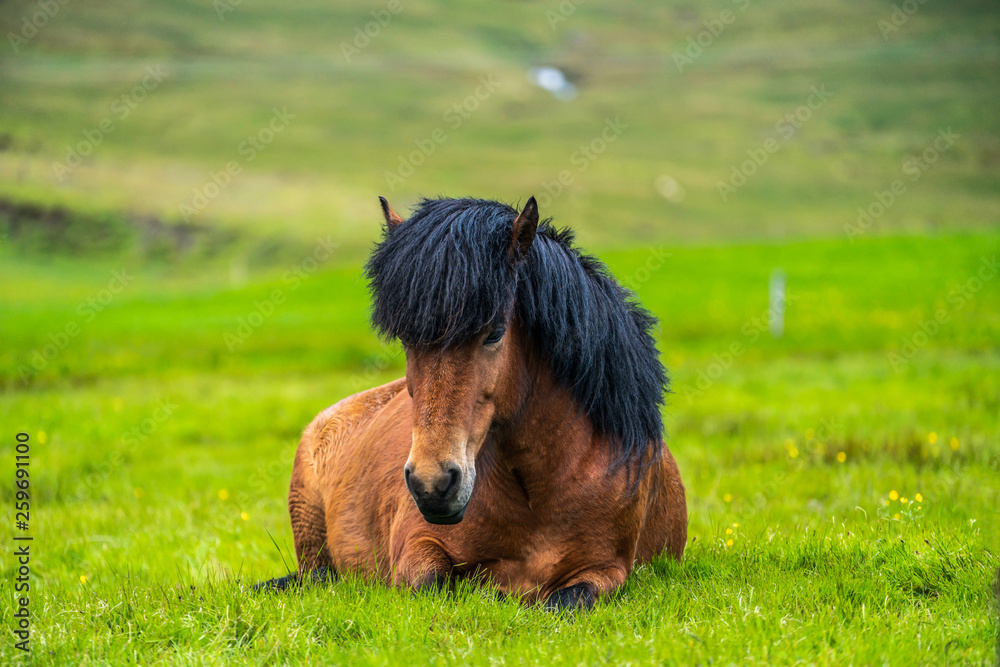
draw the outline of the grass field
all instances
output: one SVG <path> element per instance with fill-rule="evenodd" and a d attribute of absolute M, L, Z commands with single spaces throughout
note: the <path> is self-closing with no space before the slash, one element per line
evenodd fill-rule
<path fill-rule="evenodd" d="M 35 659 L 42 662 L 294 660 L 490 662 L 612 663 L 666 659 L 679 662 L 990 663 L 997 633 L 990 586 L 999 564 L 996 524 L 1000 387 L 1000 294 L 989 278 L 977 292 L 967 285 L 983 264 L 1000 254 L 1000 235 L 874 239 L 851 245 L 828 241 L 679 249 L 636 289 L 663 322 L 660 341 L 676 389 L 667 412 L 670 442 L 688 486 L 692 539 L 684 562 L 643 567 L 620 595 L 572 622 L 466 589 L 451 597 L 418 597 L 350 579 L 299 595 L 252 597 L 246 584 L 280 573 L 293 557 L 284 499 L 296 436 L 316 412 L 342 396 L 402 373 L 397 349 L 381 347 L 365 326 L 365 292 L 355 265 L 336 266 L 309 276 L 295 290 L 280 274 L 242 289 L 143 271 L 88 325 L 76 307 L 108 287 L 107 266 L 75 262 L 58 273 L 31 261 L 4 259 L 14 278 L 1 301 L 6 345 L 1 367 L 9 385 L 0 411 L 8 429 L 33 433 L 37 586 Z M 787 271 L 790 297 L 785 338 L 753 338 L 772 264 Z M 82 332 L 24 386 L 18 375 L 43 332 L 77 321 Z M 226 335 L 277 290 L 288 298 L 231 353 Z M 605 257 L 626 280 L 647 264 L 649 250 L 608 253 Z M 904 346 L 939 309 L 948 315 L 939 332 L 908 358 Z M 747 350 L 725 364 L 733 341 Z M 889 353 L 899 353 L 906 366 L 896 373 Z M 708 387 L 698 381 L 702 372 L 717 378 Z"/>
<path fill-rule="evenodd" d="M 211 2 L 136 2 L 119 5 L 73 0 L 16 52 L 3 43 L 0 80 L 0 469 L 13 480 L 14 434 L 32 436 L 32 655 L 14 649 L 14 528 L 3 536 L 0 661 L 45 664 L 650 664 L 995 664 L 1000 657 L 1000 529 L 1000 86 L 999 18 L 991 2 L 926 3 L 886 38 L 879 30 L 894 4 L 837 1 L 581 4 L 408 2 L 349 63 L 340 46 L 388 4 L 238 3 L 220 19 Z M 682 563 L 660 561 L 637 570 L 620 593 L 571 618 L 473 589 L 417 596 L 353 578 L 284 595 L 252 595 L 249 586 L 294 564 L 285 498 L 297 437 L 315 413 L 344 396 L 402 375 L 401 351 L 370 333 L 361 264 L 378 231 L 377 195 L 386 194 L 401 213 L 422 193 L 519 199 L 548 193 L 542 213 L 578 230 L 580 238 L 661 320 L 658 343 L 674 385 L 665 413 L 670 446 L 687 486 L 691 538 Z M 525 71 L 541 63 L 561 66 L 579 87 L 578 99 L 565 103 L 532 86 Z M 774 339 L 766 328 L 768 278 L 779 268 L 787 277 L 786 333 Z M 769 139 L 781 144 L 736 193 L 724 199 L 716 187 Z M 690 64 L 678 69 L 673 57 L 726 8 L 736 17 Z M 439 127 L 447 136 L 401 184 L 385 177 Z M 823 85 L 832 93 L 789 139 L 776 126 Z M 63 179 L 54 166 L 109 117 L 115 125 Z M 627 126 L 581 171 L 573 156 L 616 117 Z M 239 147 L 284 108 L 294 116 L 250 161 Z M 114 105 L 158 65 L 169 73 L 123 119 Z M 241 170 L 187 221 L 182 210 L 232 160 Z M 869 209 L 897 179 L 906 187 L 865 229 L 857 229 L 858 207 Z M 37 3 L 18 1 L 0 7 L 2 33 L 17 32 Z M 457 126 L 448 111 L 474 95 L 482 77 L 499 82 Z M 948 127 L 958 138 L 916 173 L 912 163 Z M 3 481 L 0 500 L 13 521 L 14 486 Z M 562 169 L 573 181 L 551 196 Z"/>

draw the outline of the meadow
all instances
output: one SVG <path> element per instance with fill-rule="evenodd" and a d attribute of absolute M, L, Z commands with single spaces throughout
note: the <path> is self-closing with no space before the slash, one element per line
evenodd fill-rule
<path fill-rule="evenodd" d="M 1000 265 L 1000 109 L 998 19 L 990 3 L 923 4 L 896 32 L 879 30 L 893 3 L 717 2 L 694 6 L 644 3 L 406 3 L 350 61 L 342 49 L 387 3 L 359 6 L 238 4 L 137 2 L 120 7 L 84 0 L 67 4 L 19 50 L 0 58 L 0 470 L 12 481 L 15 433 L 31 435 L 32 632 L 30 656 L 14 648 L 13 529 L 3 535 L 0 662 L 42 664 L 936 664 L 995 664 L 1000 650 Z M 690 528 L 685 559 L 639 567 L 622 590 L 589 612 L 566 617 L 498 598 L 489 588 L 416 595 L 352 577 L 286 594 L 252 594 L 251 586 L 295 566 L 285 502 L 294 446 L 315 413 L 348 394 L 401 376 L 402 349 L 371 334 L 361 265 L 380 228 L 379 193 L 402 213 L 419 195 L 476 195 L 512 201 L 544 193 L 542 213 L 577 230 L 581 245 L 604 261 L 659 319 L 658 343 L 673 383 L 665 413 L 668 441 L 687 486 Z M 564 103 L 532 85 L 525 70 L 540 63 L 561 66 L 578 86 L 578 98 Z M 736 18 L 690 64 L 676 65 L 675 55 L 727 8 Z M 788 284 L 784 334 L 768 332 L 768 283 L 780 269 Z M 717 188 L 770 138 L 780 147 L 728 198 Z M 778 125 L 823 84 L 832 93 L 788 139 Z M 627 126 L 594 159 L 574 160 L 616 118 Z M 57 166 L 96 128 L 102 141 L 61 179 Z M 2 32 L 17 31 L 35 3 L 14 1 L 0 9 Z M 386 176 L 429 140 L 435 147 L 401 184 Z M 905 186 L 870 224 L 858 226 L 858 207 L 870 211 L 898 179 Z M 139 101 L 132 91 L 157 65 L 170 73 Z M 242 143 L 265 127 L 282 128 L 249 159 Z M 958 136 L 929 163 L 916 163 L 948 128 Z M 234 160 L 240 168 L 214 198 L 209 187 Z M 0 499 L 12 519 L 15 489 L 4 481 Z M 199 192 L 208 204 L 186 217 Z M 288 126 L 269 124 L 287 106 Z M 555 191 L 562 170 L 573 177 Z"/>

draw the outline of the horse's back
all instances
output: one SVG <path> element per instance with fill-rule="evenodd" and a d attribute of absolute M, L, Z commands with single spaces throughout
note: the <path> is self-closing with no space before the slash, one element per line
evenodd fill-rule
<path fill-rule="evenodd" d="M 370 424 L 381 409 L 405 389 L 405 377 L 391 382 L 347 397 L 321 412 L 305 430 L 300 447 L 317 474 L 323 477 L 331 464 L 341 455 L 347 454 L 353 439 Z"/>
<path fill-rule="evenodd" d="M 365 495 L 344 493 L 342 488 L 354 478 L 350 471 L 357 466 L 377 463 L 377 452 L 368 452 L 368 456 L 359 456 L 358 450 L 364 441 L 365 432 L 372 427 L 380 412 L 405 389 L 405 378 L 347 397 L 319 413 L 305 430 L 296 454 L 291 480 L 288 503 L 300 573 L 331 564 L 328 540 L 331 513 L 340 514 L 338 503 L 350 498 Z"/>

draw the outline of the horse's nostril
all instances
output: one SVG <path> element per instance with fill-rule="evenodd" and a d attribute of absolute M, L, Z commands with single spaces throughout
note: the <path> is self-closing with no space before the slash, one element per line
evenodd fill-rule
<path fill-rule="evenodd" d="M 414 489 L 412 477 L 412 466 L 408 463 L 404 468 L 404 475 L 405 483 L 407 487 L 411 494 L 415 492 Z"/>
<path fill-rule="evenodd" d="M 444 497 L 448 497 L 457 487 L 461 478 L 461 469 L 453 465 L 448 468 L 447 475 L 443 481 L 443 487 L 440 494 Z"/>

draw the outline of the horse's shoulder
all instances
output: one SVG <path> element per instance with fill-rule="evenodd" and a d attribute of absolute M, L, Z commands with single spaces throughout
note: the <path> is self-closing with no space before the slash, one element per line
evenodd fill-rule
<path fill-rule="evenodd" d="M 306 430 L 303 437 L 303 448 L 314 468 L 322 467 L 321 463 L 330 455 L 339 443 L 343 442 L 365 426 L 378 411 L 405 389 L 405 377 L 392 382 L 349 396 L 320 412 Z"/>

